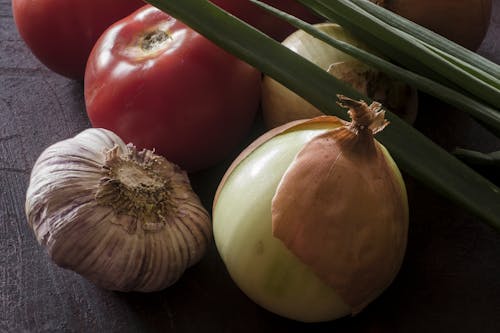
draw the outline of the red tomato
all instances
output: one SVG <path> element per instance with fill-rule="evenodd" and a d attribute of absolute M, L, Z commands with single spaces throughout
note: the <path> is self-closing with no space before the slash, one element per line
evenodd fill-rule
<path fill-rule="evenodd" d="M 137 0 L 12 0 L 12 6 L 15 22 L 21 36 L 36 57 L 51 70 L 68 77 L 78 79 L 83 79 L 88 56 L 94 44 L 101 34 L 108 26 L 144 5 L 143 1 Z"/>
<path fill-rule="evenodd" d="M 277 40 L 281 41 L 297 29 L 296 28 L 262 9 L 256 5 L 247 0 L 209 0 L 215 4 L 262 31 Z M 321 18 L 315 15 L 308 9 L 295 0 L 264 0 L 262 1 L 276 8 L 280 9 L 301 19 L 311 23 L 317 23 L 321 21 Z"/>
<path fill-rule="evenodd" d="M 127 142 L 131 142 L 140 148 L 152 149 L 191 172 L 209 167 L 227 156 L 248 133 L 260 103 L 260 72 L 254 68 L 226 52 L 187 26 L 157 9 L 148 5 L 113 25 L 98 40 L 88 60 L 84 88 L 87 111 L 93 126 L 106 128 L 115 132 Z"/>

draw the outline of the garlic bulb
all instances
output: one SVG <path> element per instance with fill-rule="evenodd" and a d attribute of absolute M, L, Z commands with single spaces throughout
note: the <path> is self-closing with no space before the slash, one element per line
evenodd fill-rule
<path fill-rule="evenodd" d="M 62 267 L 73 270 L 102 287 L 110 290 L 147 292 L 163 289 L 176 282 L 185 270 L 200 260 L 210 242 L 211 226 L 209 215 L 191 188 L 187 174 L 177 166 L 150 151 L 138 151 L 131 145 L 126 145 L 116 134 L 104 129 L 88 129 L 74 137 L 57 143 L 47 148 L 38 159 L 33 168 L 26 198 L 26 212 L 28 221 L 34 232 L 39 243 L 46 247 L 49 255 L 55 263 Z"/>

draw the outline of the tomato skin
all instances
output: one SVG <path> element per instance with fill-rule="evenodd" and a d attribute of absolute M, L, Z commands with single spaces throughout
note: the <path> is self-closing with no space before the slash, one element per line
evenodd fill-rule
<path fill-rule="evenodd" d="M 296 30 L 293 26 L 287 23 L 247 0 L 209 0 L 213 3 L 246 22 L 254 26 L 276 40 L 281 41 Z M 317 23 L 323 20 L 295 0 L 264 0 L 262 1 L 274 7 L 282 10 L 310 23 Z"/>
<path fill-rule="evenodd" d="M 189 172 L 197 171 L 213 165 L 225 158 L 249 132 L 260 103 L 260 72 L 217 46 L 179 21 L 148 5 L 110 26 L 97 42 L 89 58 L 86 71 L 84 89 L 87 112 L 93 126 L 107 128 L 118 134 L 124 141 L 132 143 L 138 147 L 152 149 Z M 142 38 L 150 31 L 167 30 L 170 35 L 166 43 L 154 52 L 146 53 L 139 47 Z"/>
<path fill-rule="evenodd" d="M 83 79 L 87 58 L 94 44 L 101 34 L 108 26 L 145 4 L 140 0 L 12 0 L 12 9 L 15 22 L 21 36 L 32 52 L 40 61 L 50 69 L 64 76 L 75 79 Z"/>

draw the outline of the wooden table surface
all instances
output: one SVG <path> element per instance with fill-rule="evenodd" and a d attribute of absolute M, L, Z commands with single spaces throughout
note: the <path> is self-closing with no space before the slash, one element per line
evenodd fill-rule
<path fill-rule="evenodd" d="M 34 58 L 18 35 L 12 17 L 10 1 L 0 0 L 0 332 L 272 332 L 500 332 L 500 235 L 466 212 L 407 177 L 411 214 L 408 249 L 402 269 L 394 282 L 384 294 L 356 317 L 320 324 L 303 324 L 281 318 L 262 309 L 241 293 L 228 275 L 213 245 L 200 263 L 188 271 L 176 285 L 163 291 L 149 294 L 112 292 L 101 289 L 74 273 L 55 266 L 37 243 L 24 215 L 24 200 L 31 167 L 44 148 L 55 142 L 69 137 L 90 126 L 84 107 L 82 84 L 51 73 Z M 459 146 L 487 151 L 500 149 L 500 141 L 486 133 L 467 117 L 423 95 L 416 127 L 447 148 Z M 500 64 L 500 0 L 495 0 L 491 27 L 479 53 Z M 227 164 L 192 176 L 193 185 L 209 208 L 217 184 Z"/>

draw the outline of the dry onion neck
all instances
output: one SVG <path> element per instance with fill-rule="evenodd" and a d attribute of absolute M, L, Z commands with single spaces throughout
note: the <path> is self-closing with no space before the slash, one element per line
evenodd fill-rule
<path fill-rule="evenodd" d="M 389 122 L 384 117 L 385 113 L 380 103 L 374 102 L 369 105 L 362 101 L 355 100 L 342 95 L 337 95 L 339 101 L 338 103 L 341 107 L 349 109 L 348 113 L 351 118 L 351 122 L 347 123 L 347 125 L 338 129 L 335 138 L 344 151 L 344 154 L 348 154 L 352 157 L 356 157 L 361 159 L 361 161 L 366 161 L 377 156 L 376 147 L 373 135 L 379 132 L 385 128 Z"/>

